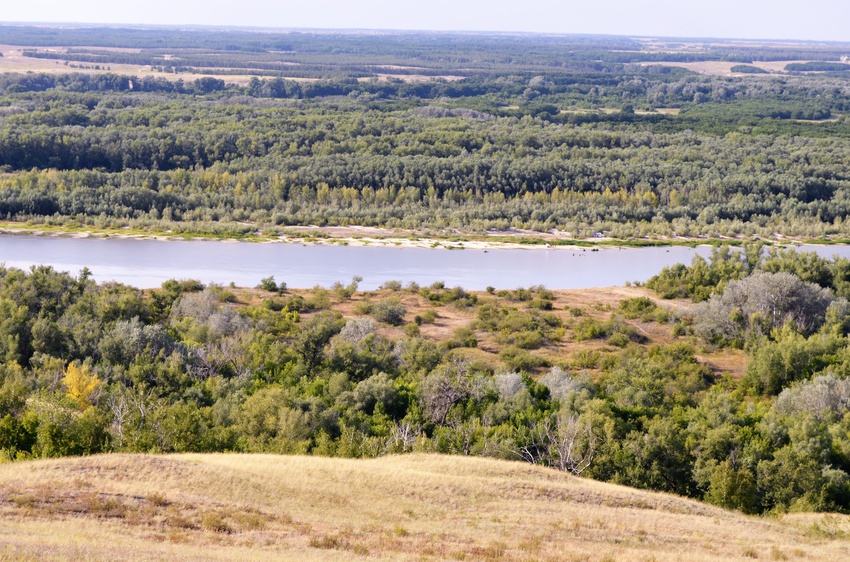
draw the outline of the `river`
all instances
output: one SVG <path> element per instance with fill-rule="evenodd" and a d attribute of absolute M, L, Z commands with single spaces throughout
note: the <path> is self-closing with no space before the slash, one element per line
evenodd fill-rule
<path fill-rule="evenodd" d="M 709 256 L 711 247 L 601 248 L 597 251 L 559 247 L 519 249 L 459 250 L 362 246 L 318 245 L 208 241 L 165 241 L 148 239 L 84 238 L 26 235 L 0 235 L 0 264 L 25 269 L 40 263 L 75 274 L 85 267 L 89 268 L 98 282 L 117 281 L 141 288 L 159 287 L 167 279 L 197 279 L 205 283 L 234 284 L 238 286 L 255 286 L 262 278 L 272 275 L 292 288 L 326 287 L 337 281 L 348 283 L 354 275 L 364 277 L 359 288 L 370 291 L 389 280 L 425 285 L 438 281 L 472 290 L 482 290 L 488 286 L 503 290 L 540 284 L 552 289 L 582 288 L 623 285 L 627 282 L 646 281 L 663 267 L 680 262 L 689 264 L 695 255 Z M 850 246 L 800 246 L 800 250 L 814 250 L 822 255 L 850 257 Z"/>

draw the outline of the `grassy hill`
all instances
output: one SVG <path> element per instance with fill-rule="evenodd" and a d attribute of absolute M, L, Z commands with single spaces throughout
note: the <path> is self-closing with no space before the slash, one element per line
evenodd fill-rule
<path fill-rule="evenodd" d="M 36 559 L 109 560 L 144 559 L 455 560 L 838 560 L 850 558 L 850 542 L 844 537 L 850 522 L 845 516 L 810 514 L 771 519 L 748 517 L 670 495 L 645 492 L 583 479 L 531 465 L 478 458 L 411 455 L 362 460 L 262 455 L 110 455 L 0 465 L 0 560 Z"/>

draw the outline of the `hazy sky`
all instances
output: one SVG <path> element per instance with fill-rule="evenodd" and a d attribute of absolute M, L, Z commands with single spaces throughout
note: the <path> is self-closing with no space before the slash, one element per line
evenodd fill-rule
<path fill-rule="evenodd" d="M 139 1 L 107 0 L 26 0 L 6 3 L 0 11 L 0 20 L 7 22 L 79 22 L 145 24 L 184 24 L 280 27 L 518 31 L 694 37 L 759 38 L 850 41 L 850 0 L 603 0 L 427 0 L 151 0 Z"/>

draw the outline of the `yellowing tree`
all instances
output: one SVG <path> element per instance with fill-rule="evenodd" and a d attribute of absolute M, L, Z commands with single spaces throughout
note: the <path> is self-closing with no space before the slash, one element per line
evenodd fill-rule
<path fill-rule="evenodd" d="M 96 375 L 91 373 L 89 367 L 86 365 L 79 366 L 75 363 L 70 363 L 66 369 L 62 381 L 67 390 L 67 394 L 78 403 L 81 409 L 84 409 L 92 404 L 91 401 L 93 395 L 100 387 L 102 383 Z"/>

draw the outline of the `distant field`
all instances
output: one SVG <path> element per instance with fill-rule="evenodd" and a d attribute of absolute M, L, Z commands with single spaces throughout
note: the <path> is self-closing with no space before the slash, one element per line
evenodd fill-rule
<path fill-rule="evenodd" d="M 70 72 L 76 72 L 90 74 L 98 74 L 111 73 L 138 77 L 152 76 L 173 81 L 181 80 L 188 82 L 205 77 L 214 77 L 231 84 L 246 85 L 252 76 L 250 74 L 226 75 L 181 72 L 177 73 L 167 73 L 155 71 L 148 65 L 125 64 L 111 63 L 94 70 L 95 63 L 42 59 L 23 56 L 21 51 L 35 47 L 27 47 L 4 45 L 0 45 L 0 73 L 19 73 L 32 72 L 54 74 L 66 74 Z M 110 48 L 111 51 L 139 52 L 139 49 L 126 49 Z M 64 48 L 52 48 L 49 50 L 63 52 Z M 306 79 L 290 78 L 290 79 L 303 81 Z"/>
<path fill-rule="evenodd" d="M 697 62 L 653 62 L 642 63 L 642 66 L 657 65 L 682 68 L 695 72 L 708 75 L 723 76 L 742 76 L 738 73 L 732 72 L 733 67 L 742 64 L 738 62 L 720 61 L 701 61 Z M 747 65 L 760 68 L 770 73 L 782 74 L 786 74 L 785 67 L 791 63 L 796 63 L 813 62 L 805 60 L 785 60 L 781 61 L 755 61 Z"/>
<path fill-rule="evenodd" d="M 9 464 L 0 467 L 0 559 L 169 560 L 531 560 L 678 561 L 749 560 L 841 560 L 850 558 L 850 543 L 843 537 L 850 526 L 847 516 L 810 514 L 771 519 L 748 517 L 670 495 L 645 492 L 578 478 L 526 464 L 477 458 L 412 455 L 359 460 L 263 455 L 195 455 L 151 456 L 109 455 L 93 457 Z"/>

